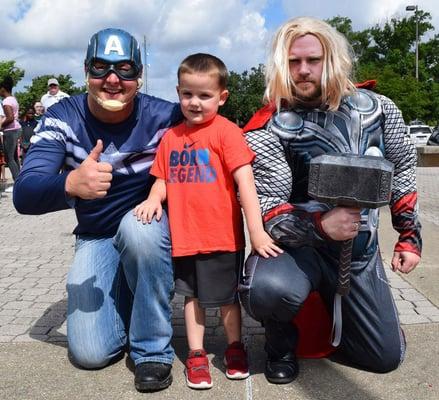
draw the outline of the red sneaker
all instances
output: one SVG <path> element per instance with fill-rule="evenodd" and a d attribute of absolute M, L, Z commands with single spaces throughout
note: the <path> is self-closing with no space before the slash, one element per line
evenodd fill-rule
<path fill-rule="evenodd" d="M 208 389 L 212 387 L 212 381 L 211 376 L 209 370 L 209 362 L 204 349 L 194 350 L 190 351 L 187 359 L 185 364 L 186 368 L 185 370 L 186 380 L 187 386 L 194 389 Z"/>
<path fill-rule="evenodd" d="M 232 379 L 246 379 L 249 375 L 249 370 L 247 358 L 247 354 L 245 350 L 244 345 L 240 342 L 234 342 L 228 346 L 225 352 L 224 360 L 224 364 L 226 367 L 226 374 L 227 378 Z"/>

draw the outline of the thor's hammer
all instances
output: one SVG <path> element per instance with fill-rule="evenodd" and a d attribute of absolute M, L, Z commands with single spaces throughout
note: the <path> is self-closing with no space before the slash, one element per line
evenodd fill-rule
<path fill-rule="evenodd" d="M 314 158 L 310 162 L 308 193 L 315 200 L 343 207 L 368 208 L 374 209 L 388 204 L 390 200 L 393 175 L 393 164 L 380 156 L 347 154 L 325 154 Z M 332 342 L 332 346 L 339 346 L 341 339 L 342 324 L 341 307 L 341 296 L 348 295 L 350 288 L 350 271 L 352 252 L 352 239 L 342 241 L 340 254 L 337 287 L 334 302 L 334 308 Z M 375 153 L 381 155 L 379 148 L 370 148 L 377 149 Z"/>
<path fill-rule="evenodd" d="M 310 162 L 308 193 L 315 200 L 343 207 L 368 208 L 374 209 L 388 204 L 390 200 L 393 175 L 393 163 L 381 157 L 366 155 L 344 154 L 325 154 L 314 158 Z M 350 284 L 350 276 L 349 272 L 352 252 L 352 238 L 343 242 L 341 249 L 337 293 L 345 295 L 349 292 Z"/>

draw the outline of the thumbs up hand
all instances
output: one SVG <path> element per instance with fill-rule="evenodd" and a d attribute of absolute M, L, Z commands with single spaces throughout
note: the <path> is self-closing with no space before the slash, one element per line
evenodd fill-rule
<path fill-rule="evenodd" d="M 89 155 L 85 161 L 88 159 L 92 159 L 94 161 L 98 162 L 99 160 L 100 154 L 102 153 L 103 149 L 103 143 L 101 139 L 98 139 L 98 140 L 95 146 L 91 151 Z"/>
<path fill-rule="evenodd" d="M 94 199 L 104 197 L 111 186 L 112 174 L 112 168 L 111 164 L 104 162 L 99 162 L 99 157 L 103 150 L 103 142 L 99 139 L 96 145 L 91 151 L 87 158 L 81 163 L 79 167 L 68 174 L 65 184 L 65 190 L 68 195 L 72 197 L 78 197 L 82 199 Z"/>

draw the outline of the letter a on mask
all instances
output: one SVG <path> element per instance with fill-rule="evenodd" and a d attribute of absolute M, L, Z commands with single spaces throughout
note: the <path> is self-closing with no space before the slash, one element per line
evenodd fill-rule
<path fill-rule="evenodd" d="M 121 43 L 117 35 L 110 35 L 108 39 L 106 45 L 104 53 L 105 55 L 109 55 L 111 51 L 117 52 L 119 56 L 124 56 L 124 54 Z"/>

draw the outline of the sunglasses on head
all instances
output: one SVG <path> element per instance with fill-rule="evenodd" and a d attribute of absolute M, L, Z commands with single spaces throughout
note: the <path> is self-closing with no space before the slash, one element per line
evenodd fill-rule
<path fill-rule="evenodd" d="M 140 71 L 138 67 L 128 62 L 120 62 L 116 64 L 108 63 L 99 60 L 95 60 L 89 64 L 87 71 L 90 77 L 95 78 L 103 78 L 109 74 L 109 73 L 114 72 L 120 79 L 125 80 L 134 80 L 138 78 Z"/>

